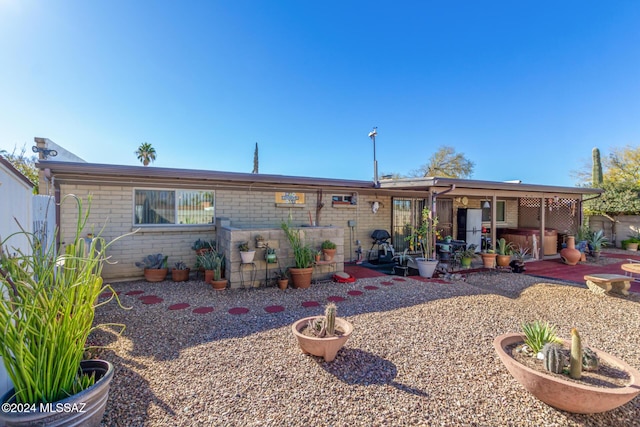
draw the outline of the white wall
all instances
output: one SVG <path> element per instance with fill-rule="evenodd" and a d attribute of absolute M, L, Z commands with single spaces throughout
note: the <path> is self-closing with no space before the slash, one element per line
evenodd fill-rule
<path fill-rule="evenodd" d="M 17 248 L 27 253 L 29 249 L 28 240 L 25 236 L 19 235 L 9 238 L 10 234 L 20 231 L 17 220 L 24 230 L 30 232 L 32 229 L 32 220 L 31 216 L 32 208 L 32 188 L 18 176 L 16 176 L 15 171 L 0 162 L 0 238 L 4 241 L 8 239 L 2 246 L 10 253 L 13 253 Z M 0 357 L 0 396 L 13 387 Z M 2 298 L 7 298 L 5 293 Z"/>

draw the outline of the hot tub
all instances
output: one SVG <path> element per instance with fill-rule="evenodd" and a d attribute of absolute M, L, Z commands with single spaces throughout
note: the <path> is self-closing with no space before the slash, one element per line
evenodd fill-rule
<path fill-rule="evenodd" d="M 535 228 L 511 228 L 509 229 L 503 229 L 500 235 L 503 238 L 508 242 L 512 243 L 515 248 L 519 246 L 525 248 L 529 248 L 531 254 L 533 250 L 533 235 L 535 235 L 538 242 L 538 247 L 540 247 L 540 230 Z M 553 255 L 557 254 L 557 230 L 553 229 L 545 229 L 543 246 L 544 250 L 544 255 Z"/>

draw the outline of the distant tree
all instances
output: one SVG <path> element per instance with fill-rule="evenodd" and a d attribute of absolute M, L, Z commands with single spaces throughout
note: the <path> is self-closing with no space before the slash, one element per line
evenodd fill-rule
<path fill-rule="evenodd" d="M 16 145 L 11 153 L 9 153 L 5 150 L 0 150 L 0 154 L 16 168 L 20 172 L 34 184 L 33 194 L 38 194 L 39 190 L 38 188 L 39 180 L 38 170 L 36 166 L 37 159 L 36 155 L 26 156 L 26 143 L 22 148 L 18 154 L 17 149 Z"/>
<path fill-rule="evenodd" d="M 592 186 L 598 187 L 602 185 L 603 181 L 603 175 L 601 158 L 599 148 L 593 148 L 592 153 Z"/>
<path fill-rule="evenodd" d="M 256 174 L 259 173 L 259 169 L 258 150 L 258 144 L 256 141 L 254 153 L 253 169 L 252 173 Z"/>
<path fill-rule="evenodd" d="M 470 178 L 473 172 L 474 163 L 469 160 L 461 153 L 456 153 L 454 148 L 450 146 L 441 146 L 435 154 L 430 158 L 428 163 L 422 166 L 418 169 L 410 172 L 410 176 L 415 177 L 426 177 L 433 176 L 453 178 Z"/>
<path fill-rule="evenodd" d="M 606 170 L 603 177 L 605 181 L 640 186 L 640 146 L 636 147 L 627 146 L 622 148 L 613 148 L 604 163 Z"/>
<path fill-rule="evenodd" d="M 144 142 L 139 147 L 135 153 L 134 153 L 144 166 L 148 166 L 150 162 L 156 161 L 156 151 L 150 143 Z"/>

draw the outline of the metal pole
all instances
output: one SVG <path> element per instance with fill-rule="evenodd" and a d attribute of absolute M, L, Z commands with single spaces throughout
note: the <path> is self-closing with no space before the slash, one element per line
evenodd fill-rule
<path fill-rule="evenodd" d="M 373 143 L 374 168 L 374 182 L 377 186 L 378 184 L 378 173 L 376 155 L 376 141 L 375 141 L 377 133 L 377 127 L 374 127 L 372 131 L 369 133 L 369 137 L 372 139 Z"/>

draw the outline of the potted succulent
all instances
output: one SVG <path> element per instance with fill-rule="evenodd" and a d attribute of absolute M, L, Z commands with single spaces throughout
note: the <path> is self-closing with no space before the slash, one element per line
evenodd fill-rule
<path fill-rule="evenodd" d="M 471 267 L 472 260 L 476 255 L 476 244 L 470 244 L 466 249 L 460 249 L 455 252 L 455 257 L 460 263 L 462 267 L 467 268 Z"/>
<path fill-rule="evenodd" d="M 160 282 L 166 279 L 168 272 L 167 261 L 168 257 L 160 253 L 156 254 L 148 255 L 140 262 L 136 262 L 135 265 L 140 268 L 144 268 L 144 278 L 149 282 Z"/>
<path fill-rule="evenodd" d="M 334 360 L 339 349 L 344 345 L 351 335 L 353 330 L 352 324 L 345 319 L 337 317 L 337 308 L 334 303 L 330 303 L 326 306 L 324 316 L 316 316 L 303 318 L 295 322 L 292 326 L 292 331 L 298 342 L 300 349 L 306 354 L 310 354 L 324 358 L 325 362 L 330 362 Z"/>
<path fill-rule="evenodd" d="M 524 334 L 510 333 L 498 336 L 494 341 L 494 348 L 512 376 L 537 398 L 551 406 L 569 412 L 586 414 L 604 412 L 621 406 L 640 394 L 640 372 L 616 357 L 594 348 L 583 347 L 580 335 L 576 329 L 571 329 L 571 341 L 559 339 L 555 333 L 555 326 L 540 322 L 523 325 Z M 612 370 L 628 375 L 621 385 L 615 383 L 616 378 L 607 375 Z M 594 384 L 595 379 L 589 372 L 593 372 L 604 378 L 598 384 Z"/>
<path fill-rule="evenodd" d="M 11 256 L 0 250 L 0 292 L 4 297 L 0 299 L 0 322 L 3 326 L 0 336 L 0 354 L 14 387 L 1 397 L 0 425 L 12 426 L 43 425 L 68 425 L 99 426 L 103 415 L 114 370 L 112 364 L 103 360 L 83 360 L 87 338 L 94 327 L 95 308 L 118 297 L 110 285 L 104 285 L 101 276 L 107 250 L 118 238 L 108 242 L 98 234 L 88 243 L 81 235 L 89 216 L 89 209 L 83 212 L 81 199 L 73 196 L 78 206 L 78 215 L 75 237 L 66 239 L 69 243 L 57 250 L 55 244 L 45 251 L 37 233 L 17 232 L 0 243 L 0 248 L 9 246 L 15 238 L 27 240 L 31 249 Z M 22 411 L 5 410 L 5 404 L 22 406 Z M 111 297 L 99 300 L 99 296 L 107 291 Z M 62 411 L 57 408 L 77 408 Z"/>
<path fill-rule="evenodd" d="M 259 235 L 256 235 L 254 239 L 255 241 L 255 247 L 258 248 L 263 248 L 268 245 L 265 241 L 264 237 L 262 235 L 258 234 Z"/>
<path fill-rule="evenodd" d="M 187 266 L 183 261 L 180 261 L 175 263 L 173 268 L 171 272 L 172 276 L 172 280 L 175 282 L 179 282 L 188 281 L 190 272 L 190 270 Z"/>
<path fill-rule="evenodd" d="M 592 254 L 596 260 L 599 259 L 602 247 L 607 245 L 608 239 L 604 235 L 604 230 L 599 230 L 592 233 L 589 238 L 588 242 L 592 249 Z"/>
<path fill-rule="evenodd" d="M 240 252 L 241 257 L 241 261 L 243 264 L 247 264 L 252 263 L 255 255 L 255 250 L 250 250 L 248 243 L 249 242 L 242 242 L 238 244 L 238 248 Z"/>
<path fill-rule="evenodd" d="M 408 254 L 408 248 L 405 248 L 403 252 L 399 254 L 393 256 L 392 259 L 396 263 L 394 266 L 394 273 L 399 275 L 401 272 L 403 276 L 407 276 L 409 266 L 407 265 L 410 261 L 415 263 L 414 258 Z"/>
<path fill-rule="evenodd" d="M 289 268 L 289 272 L 293 286 L 296 288 L 310 288 L 313 272 L 313 264 L 315 251 L 308 245 L 303 242 L 301 230 L 293 230 L 288 223 L 283 222 L 281 226 L 290 245 L 294 254 L 294 266 Z"/>
<path fill-rule="evenodd" d="M 275 276 L 277 281 L 278 286 L 281 290 L 285 290 L 288 286 L 289 280 L 289 276 L 286 268 L 280 268 L 279 270 L 275 272 Z"/>
<path fill-rule="evenodd" d="M 272 248 L 267 245 L 266 246 L 265 255 L 265 259 L 268 264 L 272 264 L 277 262 L 277 256 L 275 248 Z"/>
<path fill-rule="evenodd" d="M 336 244 L 330 240 L 324 240 L 321 245 L 322 252 L 324 255 L 324 260 L 327 261 L 332 261 L 335 255 L 337 248 Z"/>
<path fill-rule="evenodd" d="M 203 252 L 207 252 L 212 250 L 216 250 L 216 241 L 214 240 L 206 240 L 198 238 L 194 243 L 193 243 L 191 248 L 196 252 L 196 256 L 202 254 Z"/>
<path fill-rule="evenodd" d="M 422 252 L 422 257 L 415 257 L 415 263 L 417 264 L 420 276 L 429 278 L 433 276 L 439 260 L 435 259 L 435 245 L 436 227 L 438 223 L 437 217 L 434 217 L 429 209 L 426 206 L 422 211 L 422 220 L 418 228 L 412 228 L 412 234 L 405 239 L 411 243 L 409 244 L 419 246 Z"/>
<path fill-rule="evenodd" d="M 499 238 L 497 244 L 497 253 L 496 262 L 498 266 L 503 267 L 509 266 L 509 264 L 511 261 L 511 257 L 513 250 L 513 245 L 511 242 L 507 242 L 504 238 Z"/>
<path fill-rule="evenodd" d="M 222 290 L 226 289 L 227 283 L 227 279 L 222 279 L 222 270 L 224 263 L 224 255 L 219 253 L 216 251 L 209 251 L 198 256 L 198 264 L 204 268 L 205 272 L 205 282 L 212 285 L 215 290 Z"/>

